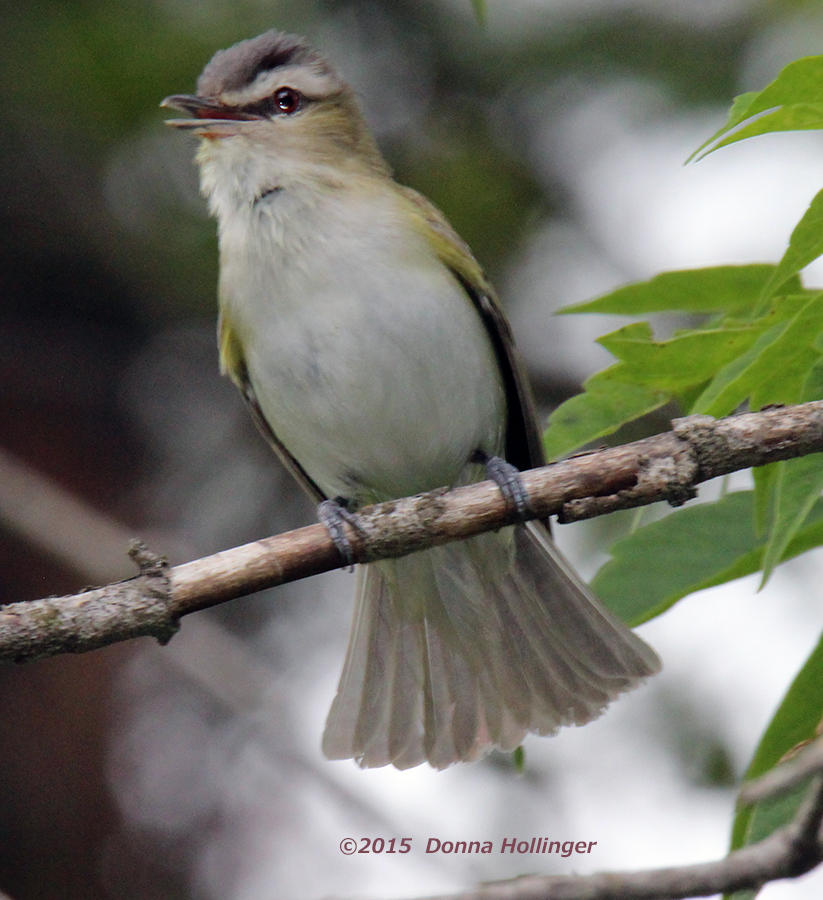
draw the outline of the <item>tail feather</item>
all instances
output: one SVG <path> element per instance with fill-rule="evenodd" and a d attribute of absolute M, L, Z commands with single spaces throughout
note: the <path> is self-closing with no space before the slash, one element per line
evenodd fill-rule
<path fill-rule="evenodd" d="M 404 622 L 396 627 L 395 641 L 394 668 L 391 674 L 391 708 L 388 747 L 389 757 L 402 769 L 406 760 L 417 760 L 419 751 L 422 717 L 424 677 L 423 673 L 424 659 L 423 634 L 422 624 Z"/>
<path fill-rule="evenodd" d="M 494 748 L 513 750 L 528 732 L 551 734 L 563 725 L 582 724 L 597 716 L 613 698 L 658 670 L 659 663 L 653 651 L 599 604 L 560 555 L 542 524 L 531 523 L 421 552 L 399 560 L 371 564 L 361 571 L 349 649 L 324 735 L 323 749 L 328 758 L 355 758 L 361 765 L 411 767 L 425 760 L 437 768 L 480 757 Z"/>
<path fill-rule="evenodd" d="M 566 604 L 555 587 L 541 607 L 519 600 L 525 596 L 534 596 L 535 585 L 519 582 L 516 595 L 507 590 L 508 607 L 530 655 L 527 659 L 537 661 L 537 665 L 525 663 L 524 668 L 536 707 L 541 710 L 536 725 L 540 733 L 550 733 L 563 724 L 585 722 L 592 718 L 592 706 L 604 707 L 615 693 L 609 673 L 595 670 L 600 656 L 608 651 L 608 647 L 584 646 L 574 645 L 580 632 L 591 631 L 591 623 L 579 619 L 563 622 Z"/>
<path fill-rule="evenodd" d="M 448 650 L 444 643 L 441 630 L 427 622 L 425 627 L 426 633 L 426 679 L 424 691 L 424 754 L 427 759 L 442 761 L 459 757 L 452 728 L 454 706 L 452 682 L 453 678 L 452 669 L 449 665 Z"/>
<path fill-rule="evenodd" d="M 448 759 L 465 758 L 470 752 L 471 736 L 476 732 L 478 715 L 475 676 L 467 653 L 454 649 L 461 647 L 461 626 L 452 621 L 445 608 L 439 601 L 440 594 L 435 583 L 432 592 L 426 599 L 423 613 L 427 637 L 424 665 L 427 672 L 427 686 L 430 690 L 425 699 L 432 725 L 427 720 L 423 745 L 426 758 L 438 760 L 439 768 L 449 764 Z M 434 572 L 429 565 L 428 572 Z"/>
<path fill-rule="evenodd" d="M 565 650 L 553 634 L 546 635 L 539 623 L 535 623 L 528 610 L 517 604 L 508 606 L 507 611 L 510 616 L 508 628 L 518 635 L 518 642 L 522 648 L 520 657 L 517 661 L 522 667 L 525 683 L 524 695 L 530 700 L 531 715 L 525 726 L 542 734 L 553 733 L 563 722 L 565 711 L 574 708 L 576 694 L 581 691 L 576 675 L 567 662 Z"/>
<path fill-rule="evenodd" d="M 389 724 L 392 706 L 389 681 L 389 675 L 393 662 L 394 622 L 389 605 L 380 601 L 379 592 L 364 590 L 368 585 L 364 583 L 362 593 L 357 594 L 359 603 L 363 608 L 356 612 L 358 655 L 362 654 L 363 660 L 352 659 L 352 667 L 348 675 L 347 691 L 344 695 L 346 720 L 353 724 L 353 743 L 362 749 L 363 754 L 373 758 L 390 757 L 388 750 Z M 368 685 L 368 690 L 363 690 L 363 685 Z M 371 580 L 368 572 L 366 581 Z"/>

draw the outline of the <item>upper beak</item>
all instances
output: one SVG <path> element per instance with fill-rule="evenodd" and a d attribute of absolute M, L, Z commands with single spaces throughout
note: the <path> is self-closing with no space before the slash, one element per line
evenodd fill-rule
<path fill-rule="evenodd" d="M 163 99 L 159 106 L 190 113 L 193 118 L 175 118 L 165 120 L 165 124 L 174 127 L 192 130 L 199 134 L 227 135 L 236 133 L 241 123 L 250 123 L 263 120 L 262 116 L 248 113 L 222 105 L 216 101 L 192 95 L 172 95 Z"/>

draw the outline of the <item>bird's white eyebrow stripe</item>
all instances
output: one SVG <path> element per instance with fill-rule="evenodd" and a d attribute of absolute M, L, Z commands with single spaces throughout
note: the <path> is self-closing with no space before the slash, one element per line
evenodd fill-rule
<path fill-rule="evenodd" d="M 221 102 L 231 106 L 243 106 L 257 102 L 263 98 L 271 96 L 278 87 L 291 87 L 310 98 L 327 96 L 338 91 L 340 87 L 339 81 L 327 73 L 321 72 L 304 64 L 284 66 L 262 73 L 249 85 L 237 90 L 227 91 L 220 97 Z"/>

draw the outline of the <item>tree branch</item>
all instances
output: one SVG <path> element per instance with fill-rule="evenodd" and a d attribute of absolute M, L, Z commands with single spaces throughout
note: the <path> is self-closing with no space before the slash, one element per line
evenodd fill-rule
<path fill-rule="evenodd" d="M 740 792 L 739 801 L 741 805 L 751 805 L 769 797 L 786 793 L 796 785 L 816 773 L 823 772 L 823 738 L 817 738 L 798 750 L 794 750 L 774 767 L 761 777 L 744 785 Z"/>
<path fill-rule="evenodd" d="M 139 577 L 70 596 L 15 603 L 0 607 L 0 660 L 22 661 L 63 652 L 81 652 L 143 634 L 167 641 L 183 615 L 253 592 L 337 568 L 341 560 L 324 527 L 318 524 L 264 539 L 171 568 L 138 545 L 131 553 L 141 568 Z M 523 473 L 522 479 L 531 501 L 531 518 L 543 519 L 555 513 L 565 522 L 664 500 L 676 506 L 695 496 L 697 484 L 730 472 L 823 450 L 823 400 L 796 406 L 763 410 L 718 420 L 703 415 L 674 420 L 672 431 L 617 447 L 588 453 Z M 366 508 L 358 513 L 359 529 L 349 533 L 358 563 L 399 556 L 515 523 L 496 485 L 488 481 L 449 490 L 443 489 Z"/>
<path fill-rule="evenodd" d="M 78 652 L 141 634 L 168 640 L 183 614 L 259 589 L 337 567 L 340 560 L 323 527 L 315 525 L 171 568 L 137 542 L 129 552 L 141 571 L 135 578 L 71 596 L 11 604 L 0 608 L 0 659 L 27 659 L 63 652 Z M 695 494 L 697 484 L 735 470 L 823 450 L 823 401 L 787 408 L 772 409 L 716 421 L 704 416 L 675 420 L 673 431 L 617 448 L 585 454 L 523 475 L 535 518 L 557 513 L 567 521 L 662 500 L 678 505 Z M 795 759 L 747 786 L 740 802 L 750 802 L 785 791 L 805 777 L 813 779 L 805 799 L 792 823 L 760 842 L 741 849 L 716 862 L 652 870 L 563 877 L 530 876 L 432 900 L 603 900 L 693 897 L 756 887 L 774 879 L 797 876 L 815 867 L 823 858 L 820 825 L 823 814 L 823 757 L 819 741 Z M 494 484 L 484 483 L 450 491 L 440 490 L 361 511 L 361 531 L 350 535 L 359 562 L 397 555 L 500 527 L 513 521 Z M 9 505 L 4 476 L 11 472 L 19 479 L 23 474 L 0 455 L 0 509 L 7 523 L 21 515 L 21 530 L 42 531 L 43 521 L 32 524 L 30 505 L 37 500 L 19 493 L 19 482 L 11 491 L 18 501 Z M 52 497 L 75 524 L 82 507 L 67 505 L 57 491 Z M 56 537 L 61 557 L 67 557 L 67 544 Z M 102 519 L 97 524 L 104 534 L 111 530 Z"/>

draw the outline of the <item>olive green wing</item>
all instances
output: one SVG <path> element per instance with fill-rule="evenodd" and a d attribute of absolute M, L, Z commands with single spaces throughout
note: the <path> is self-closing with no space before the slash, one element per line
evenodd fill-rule
<path fill-rule="evenodd" d="M 263 436 L 277 454 L 288 471 L 316 503 L 327 499 L 325 495 L 309 476 L 294 456 L 292 456 L 277 436 L 264 416 L 250 379 L 240 343 L 227 317 L 221 313 L 218 323 L 218 341 L 221 373 L 228 376 L 239 389 L 256 425 Z"/>
<path fill-rule="evenodd" d="M 449 224 L 441 212 L 423 196 L 410 188 L 398 186 L 402 198 L 408 203 L 410 213 L 419 231 L 427 240 L 440 259 L 453 273 L 478 311 L 490 336 L 499 364 L 505 387 L 508 411 L 506 442 L 506 460 L 519 469 L 527 469 L 542 465 L 545 459 L 536 417 L 534 402 L 523 363 L 515 344 L 510 326 L 501 308 L 493 288 L 469 248 Z"/>

